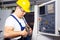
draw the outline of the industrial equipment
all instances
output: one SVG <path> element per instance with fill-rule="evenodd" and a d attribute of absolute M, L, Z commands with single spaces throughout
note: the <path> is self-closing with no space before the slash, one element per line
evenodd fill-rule
<path fill-rule="evenodd" d="M 42 32 L 55 34 L 55 2 L 51 2 L 51 3 L 46 4 L 39 7 L 39 17 L 41 17 L 41 22 L 39 22 L 39 31 Z"/>

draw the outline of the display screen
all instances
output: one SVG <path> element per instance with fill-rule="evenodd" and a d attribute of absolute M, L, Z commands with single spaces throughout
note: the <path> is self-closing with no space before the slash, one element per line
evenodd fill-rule
<path fill-rule="evenodd" d="M 45 13 L 45 6 L 41 6 L 40 9 L 40 15 L 46 14 Z"/>

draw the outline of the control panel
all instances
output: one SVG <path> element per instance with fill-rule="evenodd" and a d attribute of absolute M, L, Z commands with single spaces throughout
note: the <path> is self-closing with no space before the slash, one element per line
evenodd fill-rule
<path fill-rule="evenodd" d="M 41 32 L 48 33 L 55 34 L 55 2 L 51 2 L 53 3 L 49 3 L 45 5 L 39 7 L 39 17 L 41 17 L 41 21 L 39 23 L 39 31 Z"/>

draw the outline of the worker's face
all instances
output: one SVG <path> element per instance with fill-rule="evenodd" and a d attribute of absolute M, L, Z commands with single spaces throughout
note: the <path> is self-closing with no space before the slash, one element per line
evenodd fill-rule
<path fill-rule="evenodd" d="M 22 8 L 18 6 L 18 7 L 19 14 L 22 18 L 26 13 Z"/>

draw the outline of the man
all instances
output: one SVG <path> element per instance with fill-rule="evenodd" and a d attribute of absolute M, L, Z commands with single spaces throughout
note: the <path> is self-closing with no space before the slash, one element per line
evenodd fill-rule
<path fill-rule="evenodd" d="M 15 3 L 17 3 L 17 6 L 15 12 L 10 16 L 6 19 L 4 30 L 4 38 L 10 38 L 19 40 L 23 40 L 20 38 L 24 37 L 27 37 L 27 35 L 32 33 L 32 31 L 30 27 L 28 25 L 24 17 L 24 14 L 25 16 L 26 12 L 30 12 L 30 4 L 29 0 L 19 0 Z"/>

